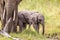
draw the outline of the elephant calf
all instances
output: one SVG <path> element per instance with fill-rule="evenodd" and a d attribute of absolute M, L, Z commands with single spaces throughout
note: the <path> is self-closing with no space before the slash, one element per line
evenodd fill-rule
<path fill-rule="evenodd" d="M 40 23 L 43 27 L 43 31 L 42 34 L 44 34 L 44 16 L 38 12 L 28 11 L 21 11 L 19 12 L 18 13 L 18 24 L 20 27 L 20 31 L 23 31 L 21 30 L 26 29 L 26 25 L 29 24 L 29 25 L 33 24 L 34 29 L 39 33 L 39 25 Z"/>

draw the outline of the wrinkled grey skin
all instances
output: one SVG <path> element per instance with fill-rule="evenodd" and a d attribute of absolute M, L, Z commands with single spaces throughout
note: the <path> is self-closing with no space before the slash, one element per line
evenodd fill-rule
<path fill-rule="evenodd" d="M 12 32 L 16 32 L 17 30 L 17 20 L 18 20 L 17 16 L 18 8 L 18 4 L 23 0 L 3 0 L 3 1 L 5 4 L 4 8 L 5 12 L 3 12 L 3 16 L 4 15 L 2 23 L 4 29 L 5 24 L 6 24 L 10 17 L 12 18 L 10 22 L 7 27 L 9 28 L 6 28 L 6 32 L 10 33 L 12 30 Z"/>
<path fill-rule="evenodd" d="M 39 24 L 41 24 L 43 28 L 42 32 L 43 30 L 42 34 L 44 34 L 44 16 L 41 14 L 37 12 L 29 11 L 20 11 L 18 14 L 18 24 L 20 27 L 20 31 L 23 31 L 21 30 L 26 29 L 26 25 L 29 24 L 29 25 L 33 24 L 34 29 L 39 33 Z"/>

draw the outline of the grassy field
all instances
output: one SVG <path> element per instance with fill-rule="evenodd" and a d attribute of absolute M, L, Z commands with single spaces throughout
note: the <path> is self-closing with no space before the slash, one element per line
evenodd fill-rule
<path fill-rule="evenodd" d="M 28 10 L 37 11 L 43 14 L 45 18 L 45 34 L 44 38 L 41 34 L 41 29 L 39 34 L 34 31 L 31 31 L 34 29 L 31 27 L 32 30 L 26 30 L 21 33 L 15 34 L 17 33 L 11 33 L 10 35 L 14 37 L 18 37 L 22 39 L 23 40 L 47 40 L 46 37 L 47 36 L 51 36 L 55 34 L 57 34 L 57 36 L 60 40 L 60 0 L 22 0 L 22 1 L 19 5 L 18 9 L 19 11 L 24 10 Z M 13 40 L 11 39 L 7 38 L 1 35 L 0 38 L 0 40 Z M 42 27 L 39 28 L 42 29 Z M 48 34 L 50 35 L 47 35 Z"/>

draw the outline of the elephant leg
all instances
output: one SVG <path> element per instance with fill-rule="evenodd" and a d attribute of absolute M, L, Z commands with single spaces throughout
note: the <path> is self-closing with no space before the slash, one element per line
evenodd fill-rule
<path fill-rule="evenodd" d="M 30 29 L 31 24 L 30 23 L 28 29 Z"/>
<path fill-rule="evenodd" d="M 17 23 L 19 27 L 19 31 L 21 34 L 23 27 L 23 22 L 19 19 L 18 18 L 18 23 Z"/>
<path fill-rule="evenodd" d="M 14 20 L 13 25 L 11 32 L 17 32 L 17 23 L 16 25 Z"/>
<path fill-rule="evenodd" d="M 22 28 L 23 25 L 19 25 L 19 32 L 21 33 L 23 29 L 23 26 Z"/>
<path fill-rule="evenodd" d="M 33 22 L 29 21 L 29 25 L 28 29 L 31 27 L 32 23 Z"/>
<path fill-rule="evenodd" d="M 23 23 L 23 30 L 27 29 L 26 28 L 26 23 Z"/>
<path fill-rule="evenodd" d="M 11 32 L 17 32 L 17 20 L 13 21 L 12 29 Z"/>
<path fill-rule="evenodd" d="M 35 24 L 34 22 L 33 26 L 35 30 L 39 33 L 39 24 Z"/>
<path fill-rule="evenodd" d="M 20 23 L 19 26 L 19 31 L 21 32 L 26 29 L 26 24 L 22 23 Z"/>

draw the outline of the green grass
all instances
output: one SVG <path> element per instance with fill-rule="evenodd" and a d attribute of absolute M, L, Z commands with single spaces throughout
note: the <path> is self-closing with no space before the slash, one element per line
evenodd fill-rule
<path fill-rule="evenodd" d="M 60 0 L 22 0 L 22 1 L 19 5 L 18 9 L 19 11 L 22 10 L 29 10 L 41 12 L 44 16 L 45 18 L 45 34 L 51 34 L 52 36 L 53 33 L 57 33 L 59 38 L 60 38 L 60 33 L 59 35 L 60 31 L 59 32 L 60 28 Z M 45 40 L 45 36 L 44 38 L 41 34 L 41 30 L 40 29 L 40 34 L 35 33 L 37 32 L 30 31 L 34 29 L 33 28 L 30 30 L 26 30 L 21 33 L 16 34 L 14 33 L 9 34 L 14 37 L 18 37 L 22 39 L 23 40 Z M 0 36 L 0 40 L 5 40 L 3 39 L 8 40 L 13 40 L 2 36 Z M 42 28 L 43 27 L 39 28 L 42 29 Z"/>
<path fill-rule="evenodd" d="M 37 33 L 30 30 L 25 30 L 21 33 L 15 34 L 11 34 L 12 36 L 21 38 L 21 40 L 38 40 L 43 39 L 44 40 L 46 38 L 44 37 L 41 35 L 40 35 Z M 20 36 L 17 36 L 18 35 Z"/>

